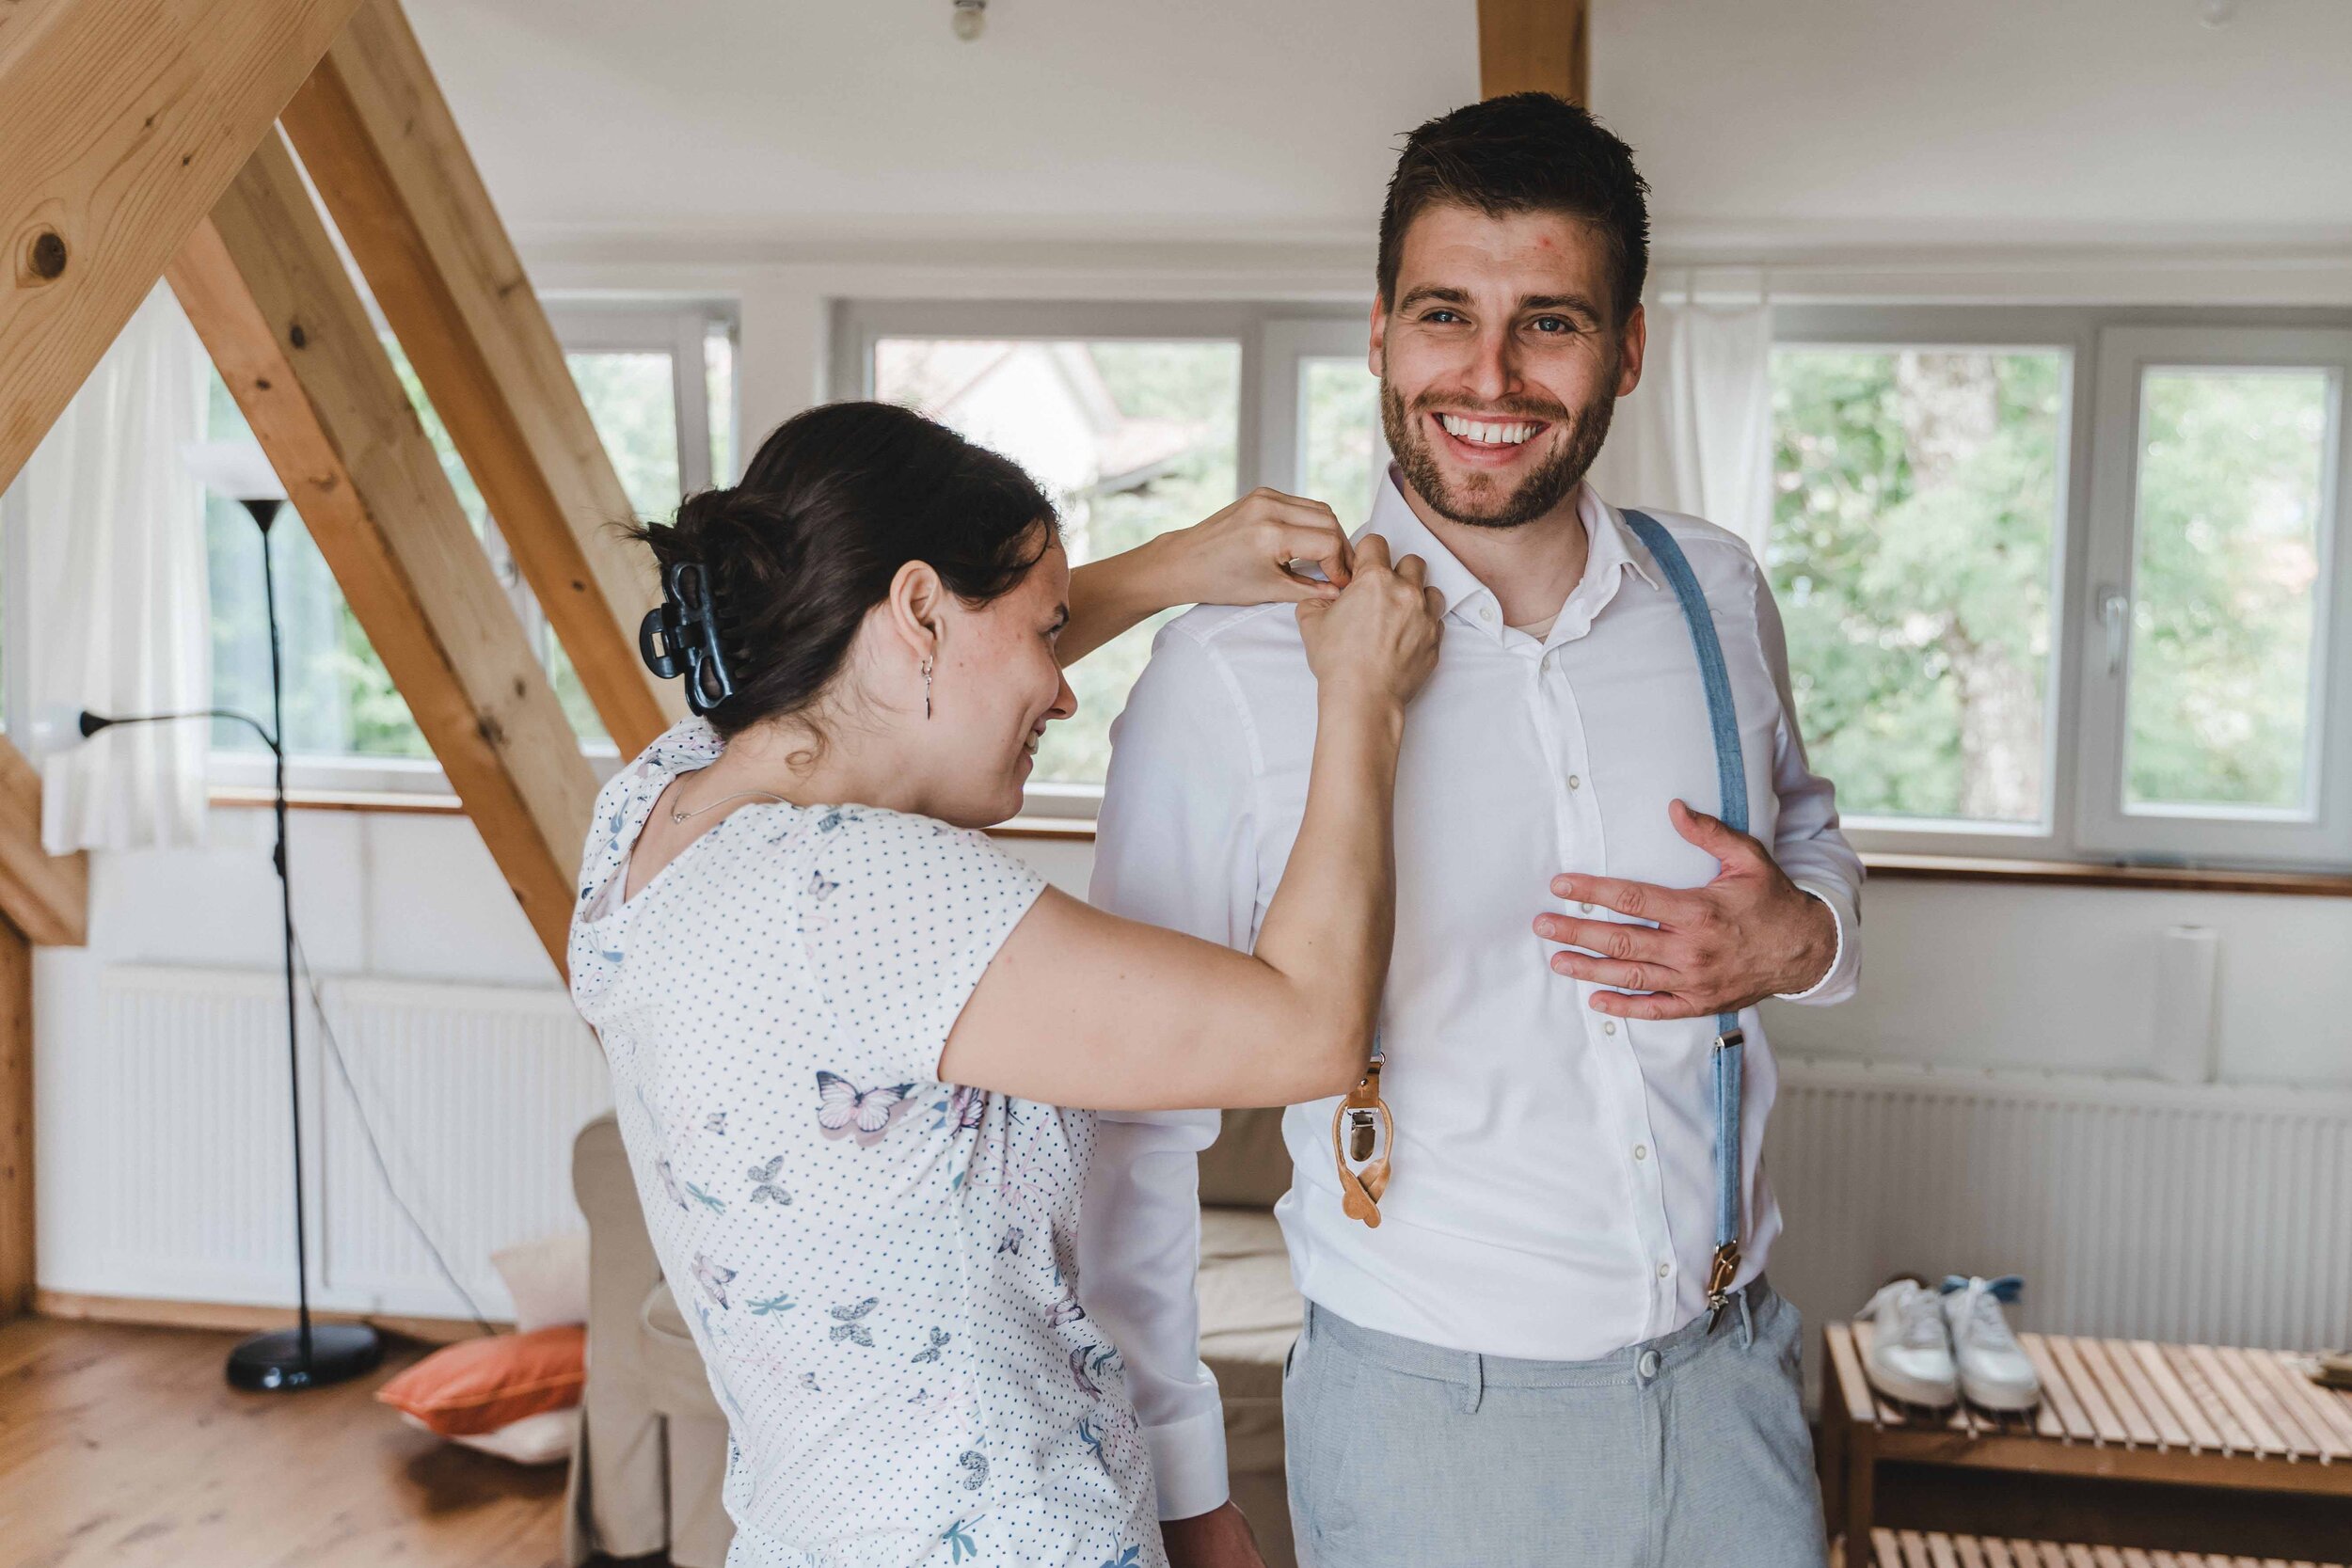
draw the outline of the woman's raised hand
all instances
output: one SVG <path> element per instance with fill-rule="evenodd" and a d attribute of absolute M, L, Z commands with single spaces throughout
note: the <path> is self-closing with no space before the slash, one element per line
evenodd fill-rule
<path fill-rule="evenodd" d="M 1439 592 L 1425 585 L 1424 562 L 1409 554 L 1391 567 L 1388 543 L 1378 535 L 1367 535 L 1355 546 L 1352 579 L 1334 598 L 1303 601 L 1295 608 L 1310 664 L 1324 692 L 1360 689 L 1404 705 L 1431 673 L 1437 660 L 1444 605 Z"/>
<path fill-rule="evenodd" d="M 1352 551 L 1336 514 L 1325 503 L 1261 486 L 1196 525 L 1162 537 L 1169 551 L 1168 570 L 1180 590 L 1170 594 L 1171 602 L 1240 605 L 1336 598 L 1352 573 Z M 1320 581 L 1289 569 L 1292 562 L 1312 562 L 1329 580 Z"/>

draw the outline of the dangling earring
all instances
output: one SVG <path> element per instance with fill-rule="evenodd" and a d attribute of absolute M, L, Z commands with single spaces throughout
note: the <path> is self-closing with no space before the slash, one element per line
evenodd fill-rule
<path fill-rule="evenodd" d="M 927 659 L 922 663 L 921 671 L 925 685 L 925 717 L 928 721 L 932 716 L 932 688 L 933 669 L 931 661 Z"/>

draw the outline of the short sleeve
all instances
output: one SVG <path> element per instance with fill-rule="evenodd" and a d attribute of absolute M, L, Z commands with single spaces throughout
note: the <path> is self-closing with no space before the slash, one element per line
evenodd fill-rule
<path fill-rule="evenodd" d="M 1045 887 L 1044 879 L 979 833 L 919 816 L 849 806 L 819 818 L 803 897 L 810 972 L 838 1029 L 836 1071 L 860 1085 L 934 1082 L 945 1041 L 992 959 Z"/>

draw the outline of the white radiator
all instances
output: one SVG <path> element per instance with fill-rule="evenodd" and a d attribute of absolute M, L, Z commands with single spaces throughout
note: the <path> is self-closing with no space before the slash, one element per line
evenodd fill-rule
<path fill-rule="evenodd" d="M 103 972 L 97 1016 L 42 1061 L 37 1178 L 40 1285 L 55 1291 L 215 1302 L 291 1304 L 294 1252 L 282 980 L 266 973 L 116 966 Z M 609 1078 L 596 1042 L 561 991 L 353 979 L 325 981 L 320 993 L 393 1182 L 483 1311 L 502 1318 L 511 1307 L 487 1257 L 496 1248 L 582 1224 L 569 1191 L 570 1143 L 581 1125 L 610 1104 Z M 459 1318 L 469 1312 L 395 1206 L 366 1148 L 353 1098 L 323 1050 L 318 1018 L 303 997 L 301 1056 L 312 1301 L 340 1309 Z"/>
<path fill-rule="evenodd" d="M 2063 1332 L 2298 1349 L 2352 1344 L 2352 1094 L 2059 1076 L 2019 1071 L 1954 1072 L 1784 1060 L 1780 1099 L 1768 1129 L 1767 1171 L 1787 1220 L 1770 1264 L 1774 1284 L 1814 1320 L 1848 1316 L 1892 1273 L 2021 1275 L 2026 1282 L 2019 1326 Z"/>

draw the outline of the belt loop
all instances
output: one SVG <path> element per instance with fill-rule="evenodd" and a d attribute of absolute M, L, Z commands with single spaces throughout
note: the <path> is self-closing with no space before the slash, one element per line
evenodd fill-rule
<path fill-rule="evenodd" d="M 1474 1414 L 1481 1408 L 1486 1384 L 1486 1356 L 1472 1352 L 1469 1356 L 1469 1376 L 1463 1391 L 1466 1412 Z"/>
<path fill-rule="evenodd" d="M 1755 1330 L 1750 1298 L 1754 1295 L 1753 1288 L 1740 1290 L 1737 1295 L 1740 1330 L 1741 1347 L 1743 1351 L 1754 1347 Z"/>

